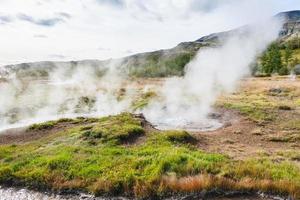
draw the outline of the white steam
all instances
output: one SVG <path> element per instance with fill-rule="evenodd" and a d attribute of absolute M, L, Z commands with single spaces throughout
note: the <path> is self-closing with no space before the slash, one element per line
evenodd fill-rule
<path fill-rule="evenodd" d="M 195 57 L 185 68 L 185 76 L 182 78 L 173 78 L 167 81 L 161 91 L 161 98 L 157 101 L 153 101 L 151 105 L 144 110 L 145 115 L 149 120 L 163 127 L 172 127 L 185 128 L 187 125 L 193 129 L 193 126 L 200 127 L 202 126 L 207 129 L 221 126 L 218 122 L 207 118 L 217 97 L 223 92 L 230 92 L 235 89 L 237 81 L 250 72 L 250 66 L 257 56 L 264 51 L 268 44 L 277 38 L 281 25 L 279 21 L 272 20 L 272 21 L 263 22 L 252 26 L 248 26 L 234 32 L 225 42 L 221 47 L 201 49 Z"/>
<path fill-rule="evenodd" d="M 29 80 L 16 76 L 16 73 L 10 73 L 6 80 L 0 83 L 0 130 L 28 125 L 34 123 L 66 117 L 89 116 L 103 116 L 111 114 L 116 114 L 126 110 L 130 107 L 132 98 L 130 97 L 131 93 L 126 90 L 124 83 L 124 75 L 120 75 L 120 70 L 115 66 L 120 66 L 119 62 L 110 61 L 105 68 L 86 65 L 73 67 L 59 66 L 55 66 L 53 71 L 49 71 L 48 78 L 44 79 L 39 78 L 37 79 L 33 78 Z M 104 75 L 97 74 L 102 71 Z M 120 94 L 121 87 L 124 92 Z"/>
<path fill-rule="evenodd" d="M 8 74 L 4 81 L 0 79 L 0 131 L 9 128 L 27 125 L 33 123 L 65 117 L 88 116 L 101 116 L 115 114 L 125 111 L 131 111 L 131 106 L 137 90 L 129 88 L 121 69 L 119 61 L 106 62 L 105 70 L 100 67 L 86 65 L 74 67 L 55 66 L 49 73 L 47 80 L 33 79 L 27 80 L 10 72 L 1 72 L 4 74 Z M 249 66 L 255 59 L 278 35 L 282 23 L 275 21 L 269 21 L 253 26 L 245 27 L 239 31 L 235 31 L 221 46 L 202 49 L 185 68 L 185 76 L 181 78 L 172 78 L 166 81 L 158 95 L 147 107 L 142 110 L 148 120 L 162 127 L 183 128 L 191 129 L 195 126 L 207 129 L 220 127 L 220 123 L 209 118 L 208 116 L 216 99 L 221 92 L 229 92 L 234 90 L 238 80 L 250 72 Z"/>

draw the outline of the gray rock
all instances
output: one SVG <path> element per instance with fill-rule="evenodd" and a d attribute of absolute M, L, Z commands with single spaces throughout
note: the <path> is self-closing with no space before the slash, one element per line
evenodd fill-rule
<path fill-rule="evenodd" d="M 300 75 L 300 64 L 297 64 L 294 69 L 294 73 L 297 75 Z"/>

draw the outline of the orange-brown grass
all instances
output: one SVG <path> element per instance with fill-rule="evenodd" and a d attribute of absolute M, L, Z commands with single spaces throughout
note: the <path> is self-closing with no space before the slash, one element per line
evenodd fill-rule
<path fill-rule="evenodd" d="M 145 198 L 153 196 L 155 194 L 157 194 L 159 182 L 155 181 L 153 183 L 147 182 L 137 181 L 133 187 L 133 193 L 135 197 L 141 198 Z"/>
<path fill-rule="evenodd" d="M 161 186 L 164 190 L 179 192 L 196 192 L 204 190 L 210 190 L 216 188 L 224 190 L 235 190 L 249 192 L 253 192 L 260 191 L 279 194 L 286 195 L 288 194 L 293 196 L 295 199 L 300 198 L 300 186 L 292 182 L 283 180 L 276 181 L 265 179 L 260 180 L 251 178 L 244 178 L 240 180 L 235 180 L 223 177 L 206 174 L 202 174 L 195 176 L 190 176 L 178 178 L 173 176 L 167 176 L 162 179 Z"/>
<path fill-rule="evenodd" d="M 108 193 L 112 191 L 114 187 L 112 182 L 107 180 L 99 179 L 89 188 L 95 195 L 99 194 L 103 192 L 104 193 Z"/>
<path fill-rule="evenodd" d="M 57 190 L 70 189 L 79 189 L 83 188 L 87 185 L 87 181 L 82 179 L 77 178 L 69 180 L 65 179 L 63 175 L 59 176 L 59 175 L 53 173 L 48 176 L 46 182 L 48 182 L 50 186 L 51 185 L 53 189 Z"/>

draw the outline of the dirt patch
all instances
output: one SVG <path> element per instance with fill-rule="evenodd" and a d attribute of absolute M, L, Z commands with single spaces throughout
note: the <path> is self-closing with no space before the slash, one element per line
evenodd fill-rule
<path fill-rule="evenodd" d="M 264 139 L 263 134 L 266 134 L 266 130 L 265 127 L 261 126 L 254 122 L 242 116 L 236 112 L 232 111 L 224 111 L 225 115 L 231 116 L 231 120 L 227 122 L 223 128 L 214 131 L 204 132 L 194 132 L 193 135 L 199 140 L 198 147 L 206 151 L 212 152 L 216 152 L 225 154 L 236 159 L 241 159 L 258 156 L 261 153 L 267 154 L 271 154 L 275 151 L 281 149 L 286 149 L 287 144 L 284 144 L 276 142 L 272 142 Z"/>
<path fill-rule="evenodd" d="M 35 129 L 31 130 L 27 127 L 17 128 L 6 130 L 0 133 L 0 145 L 18 143 L 22 143 L 34 141 L 58 132 L 77 126 L 78 125 L 71 122 L 60 122 L 50 128 L 44 129 Z"/>
<path fill-rule="evenodd" d="M 275 158 L 278 156 L 278 152 L 284 151 L 287 152 L 300 151 L 300 147 L 299 142 L 290 143 L 283 140 L 274 140 L 267 138 L 269 137 L 278 135 L 277 131 L 258 125 L 250 120 L 236 114 L 236 120 L 232 122 L 230 126 L 224 127 L 215 131 L 208 132 L 204 132 L 192 133 L 199 141 L 198 146 L 199 148 L 209 152 L 215 152 L 225 154 L 237 160 L 241 159 L 245 159 L 253 157 L 270 156 Z M 277 137 L 281 139 L 285 137 Z"/>
<path fill-rule="evenodd" d="M 256 121 L 252 119 L 247 115 L 233 109 L 226 109 L 224 108 L 218 111 L 225 117 L 225 126 L 218 130 L 205 132 L 194 132 L 194 134 L 199 140 L 198 147 L 206 151 L 222 153 L 226 154 L 235 159 L 245 159 L 253 157 L 260 157 L 265 156 L 270 157 L 277 161 L 285 159 L 287 157 L 278 155 L 282 152 L 300 152 L 300 119 L 300 108 L 300 104 L 295 103 L 300 97 L 300 80 L 292 81 L 287 78 L 278 79 L 274 77 L 270 78 L 252 78 L 241 81 L 239 89 L 236 93 L 221 97 L 221 104 L 229 102 L 233 104 L 246 105 L 253 102 L 253 107 L 249 112 L 253 110 L 262 109 L 265 104 L 267 115 L 274 115 L 273 119 L 269 121 Z M 270 91 L 278 93 L 270 95 Z M 279 109 L 285 107 L 289 107 L 291 109 Z M 249 95 L 252 98 L 249 100 Z"/>

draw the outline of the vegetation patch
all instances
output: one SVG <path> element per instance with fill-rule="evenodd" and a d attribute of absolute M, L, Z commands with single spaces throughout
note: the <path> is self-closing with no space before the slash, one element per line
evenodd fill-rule
<path fill-rule="evenodd" d="M 182 76 L 184 73 L 184 68 L 187 63 L 193 58 L 196 53 L 196 49 L 189 51 L 176 51 L 171 54 L 166 54 L 162 51 L 153 52 L 132 60 L 127 64 L 129 70 L 129 75 L 135 77 L 157 77 L 178 76 Z"/>
<path fill-rule="evenodd" d="M 300 141 L 300 135 L 298 134 L 288 134 L 290 135 L 276 136 L 272 136 L 268 138 L 269 141 L 276 142 L 295 142 Z"/>
<path fill-rule="evenodd" d="M 132 107 L 133 110 L 135 111 L 143 108 L 147 106 L 150 100 L 157 96 L 157 94 L 153 91 L 149 91 L 147 92 L 142 94 L 137 100 L 133 102 Z"/>
<path fill-rule="evenodd" d="M 300 106 L 300 99 L 299 99 L 295 101 L 295 104 L 298 106 Z"/>
<path fill-rule="evenodd" d="M 269 113 L 267 108 L 261 105 L 257 104 L 256 104 L 253 102 L 245 102 L 247 103 L 241 102 L 227 102 L 223 104 L 223 107 L 230 109 L 236 110 L 243 114 L 247 116 L 251 119 L 258 122 L 265 121 L 270 121 L 274 120 L 274 117 L 271 113 L 270 111 Z"/>
<path fill-rule="evenodd" d="M 290 120 L 282 124 L 282 128 L 286 130 L 299 130 L 300 132 L 300 119 L 293 119 L 295 120 Z"/>
<path fill-rule="evenodd" d="M 50 129 L 54 127 L 57 123 L 57 121 L 51 121 L 47 122 L 34 124 L 28 127 L 28 130 L 41 130 Z"/>
<path fill-rule="evenodd" d="M 192 143 L 196 141 L 197 140 L 188 133 L 189 132 L 183 131 L 164 131 L 163 133 L 167 138 L 169 141 L 181 143 Z"/>
<path fill-rule="evenodd" d="M 41 123 L 37 123 L 30 125 L 27 129 L 28 131 L 39 130 L 46 130 L 54 128 L 56 125 L 64 123 L 76 124 L 80 124 L 93 123 L 99 121 L 99 119 L 95 118 L 78 117 L 74 119 L 68 118 L 62 118 L 58 120 L 54 121 L 50 121 Z"/>
<path fill-rule="evenodd" d="M 36 141 L 11 145 L 0 145 L 0 183 L 26 186 L 40 189 L 69 190 L 79 190 L 101 195 L 107 194 L 114 195 L 120 194 L 141 197 L 156 195 L 163 195 L 169 192 L 182 192 L 221 189 L 226 190 L 259 191 L 274 192 L 284 194 L 289 194 L 299 197 L 300 178 L 299 167 L 288 162 L 280 163 L 274 163 L 267 159 L 263 160 L 235 161 L 224 155 L 200 151 L 193 143 L 195 139 L 186 131 L 160 131 L 145 128 L 143 118 L 127 113 L 123 113 L 119 115 L 90 120 L 86 118 L 75 119 L 70 123 L 77 122 L 72 128 L 46 136 Z M 145 140 L 137 145 L 122 145 L 122 141 L 127 139 L 133 135 L 140 135 L 144 133 Z"/>
<path fill-rule="evenodd" d="M 276 153 L 278 154 L 276 155 L 283 157 L 285 159 L 295 161 L 300 161 L 300 152 L 298 151 L 280 151 Z"/>
<path fill-rule="evenodd" d="M 296 71 L 295 68 L 296 65 L 299 64 L 299 38 L 295 38 L 297 39 L 291 39 L 282 43 L 281 43 L 277 41 L 272 43 L 267 49 L 261 56 L 257 63 L 257 66 L 254 67 L 254 71 L 258 74 L 270 75 L 276 73 L 280 75 L 287 75 L 291 73 L 291 71 Z"/>
<path fill-rule="evenodd" d="M 142 122 L 139 120 L 134 118 L 131 114 L 127 113 L 123 113 L 119 115 L 101 118 L 98 122 L 91 126 L 91 125 L 80 127 L 79 132 L 81 136 L 84 140 L 88 140 L 91 143 L 104 142 L 108 142 L 108 141 L 112 142 L 121 143 L 126 142 L 131 139 L 139 136 L 145 133 L 145 132 L 142 126 Z"/>
<path fill-rule="evenodd" d="M 217 106 L 223 107 L 228 109 L 235 110 L 246 116 L 252 120 L 258 122 L 271 122 L 278 121 L 281 117 L 281 112 L 295 111 L 296 107 L 295 103 L 293 99 L 297 93 L 296 89 L 292 88 L 274 88 L 268 89 L 260 88 L 252 89 L 252 88 L 247 91 L 243 91 L 229 95 L 225 97 L 221 97 L 217 102 Z M 279 122 L 284 122 L 283 120 Z"/>
<path fill-rule="evenodd" d="M 75 112 L 78 113 L 82 113 L 86 112 L 91 111 L 91 109 L 94 107 L 96 100 L 94 97 L 92 97 L 83 96 L 79 98 L 77 104 L 75 108 Z"/>

